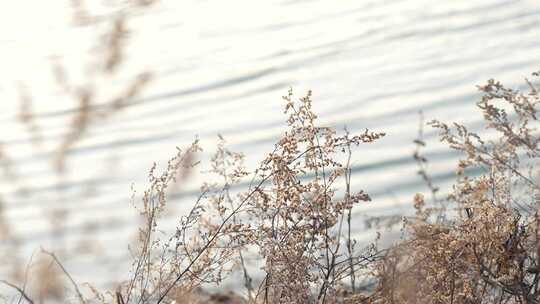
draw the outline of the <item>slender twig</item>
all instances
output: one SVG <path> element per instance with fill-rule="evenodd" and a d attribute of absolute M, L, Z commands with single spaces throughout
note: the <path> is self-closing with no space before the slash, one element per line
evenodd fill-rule
<path fill-rule="evenodd" d="M 81 303 L 85 304 L 86 302 L 78 286 L 78 285 L 73 278 L 65 268 L 54 253 L 48 251 L 42 248 L 41 247 L 41 252 L 45 254 L 50 256 L 61 269 L 68 278 L 72 284 Z"/>
<path fill-rule="evenodd" d="M 351 224 L 352 218 L 352 208 L 349 208 L 347 214 L 347 248 L 349 256 L 350 277 L 352 290 L 354 294 L 356 291 L 356 282 L 355 271 L 353 263 L 353 242 L 351 238 L 351 234 L 352 228 Z M 352 172 L 350 164 L 352 155 L 350 144 L 347 144 L 347 160 L 344 174 L 346 187 L 345 194 L 345 203 L 348 205 L 350 201 L 350 197 L 351 175 Z M 345 127 L 345 139 L 346 137 L 348 140 L 349 132 Z"/>
<path fill-rule="evenodd" d="M 0 280 L 0 283 L 2 283 L 18 291 L 22 297 L 26 300 L 31 304 L 34 304 L 34 301 L 28 296 L 24 290 L 17 286 L 5 280 Z"/>
<path fill-rule="evenodd" d="M 268 176 L 261 180 L 256 189 L 249 193 L 235 209 L 225 218 L 220 225 L 216 230 L 212 236 L 203 247 L 199 250 L 197 255 L 191 261 L 186 267 L 169 286 L 165 289 L 164 293 L 160 296 L 156 304 L 158 304 L 162 302 L 166 296 L 172 289 L 182 278 L 190 269 L 194 264 L 210 246 L 214 241 L 228 222 L 237 212 L 246 201 L 251 198 L 251 197 L 261 185 L 269 179 L 272 175 L 268 175 Z"/>
<path fill-rule="evenodd" d="M 198 252 L 196 256 L 190 262 L 186 267 L 176 278 L 165 290 L 156 303 L 157 304 L 161 303 L 167 295 L 174 287 L 184 276 L 196 262 L 211 245 L 216 239 L 219 235 L 225 226 L 238 212 L 249 199 L 256 193 L 260 190 L 261 186 L 273 176 L 273 173 L 270 173 L 259 181 L 257 185 L 238 205 L 222 222 L 206 243 Z M 304 151 L 288 162 L 290 164 L 296 161 L 312 150 L 320 148 L 319 146 L 312 146 Z"/>
<path fill-rule="evenodd" d="M 25 291 L 28 280 L 28 272 L 32 262 L 34 255 L 35 252 L 33 252 L 28 262 L 25 270 L 24 281 L 22 288 L 23 291 Z M 21 294 L 19 298 L 17 303 L 20 304 L 20 303 L 22 299 L 23 295 Z"/>

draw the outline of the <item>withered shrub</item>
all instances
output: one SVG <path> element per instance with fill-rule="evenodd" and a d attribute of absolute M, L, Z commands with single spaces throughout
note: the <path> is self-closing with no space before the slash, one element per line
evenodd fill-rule
<path fill-rule="evenodd" d="M 379 250 L 374 246 L 357 248 L 351 234 L 352 221 L 351 210 L 356 203 L 371 201 L 369 195 L 360 189 L 351 189 L 351 167 L 352 147 L 380 139 L 385 134 L 366 131 L 357 135 L 339 134 L 332 128 L 318 125 L 312 107 L 311 92 L 296 102 L 291 91 L 284 98 L 288 129 L 252 172 L 245 168 L 243 154 L 230 151 L 223 136 L 212 159 L 208 178 L 190 212 L 179 219 L 173 232 L 159 225 L 167 207 L 167 193 L 199 165 L 195 156 L 201 149 L 197 140 L 185 150 L 179 149 L 161 174 L 155 165 L 149 172 L 149 186 L 143 195 L 141 204 L 134 204 L 144 222 L 138 231 L 138 244 L 131 252 L 134 259 L 128 280 L 120 284 L 115 292 L 102 293 L 90 285 L 83 292 L 54 254 L 43 251 L 53 259 L 25 276 L 38 276 L 37 292 L 26 288 L 26 279 L 21 287 L 4 280 L 0 281 L 18 292 L 17 302 L 66 301 L 84 303 L 347 303 L 540 303 L 540 255 L 539 220 L 540 188 L 536 166 L 540 152 L 536 108 L 540 100 L 538 88 L 527 80 L 528 92 L 522 93 L 491 80 L 479 88 L 484 94 L 477 106 L 483 114 L 489 139 L 472 132 L 459 123 L 449 125 L 435 120 L 429 124 L 439 130 L 442 141 L 466 156 L 457 163 L 456 181 L 446 200 L 438 201 L 436 189 L 425 170 L 423 157 L 415 153 L 422 175 L 432 193 L 433 201 L 428 203 L 420 193 L 414 197 L 415 216 L 404 218 L 407 238 L 388 250 Z M 59 149 L 57 167 L 61 172 L 68 149 L 80 139 L 91 122 L 109 116 L 90 111 L 92 98 L 90 87 L 69 85 L 60 66 L 56 66 L 58 84 L 80 101 L 80 111 L 73 121 L 73 129 Z M 106 38 L 108 48 L 104 55 L 103 74 L 113 73 L 121 63 L 126 15 L 119 14 L 112 24 L 114 29 Z M 142 73 L 125 91 L 108 103 L 112 113 L 123 109 L 150 80 L 150 74 Z M 213 285 L 219 287 L 233 271 L 240 271 L 245 289 L 244 294 L 208 293 L 204 288 Z M 246 261 L 248 255 L 262 261 L 262 279 L 256 279 Z M 29 100 L 22 108 L 20 120 L 34 133 Z M 92 20 L 78 1 L 74 1 L 82 25 Z M 0 239 L 9 232 L 0 218 Z M 142 9 L 154 1 L 135 1 Z M 370 289 L 362 284 L 375 281 L 375 287 Z"/>
<path fill-rule="evenodd" d="M 356 250 L 350 237 L 350 210 L 357 203 L 371 200 L 363 190 L 353 192 L 350 188 L 350 159 L 352 146 L 375 141 L 385 134 L 366 131 L 353 137 L 347 133 L 339 137 L 333 128 L 317 126 L 317 117 L 312 111 L 311 91 L 297 102 L 293 101 L 293 93 L 284 96 L 288 129 L 255 171 L 250 174 L 243 165 L 243 155 L 226 149 L 225 141 L 221 135 L 217 151 L 211 160 L 210 180 L 217 181 L 202 185 L 201 194 L 189 214 L 181 219 L 176 231 L 166 240 L 158 239 L 158 221 L 166 205 L 166 190 L 174 181 L 180 170 L 190 170 L 195 164 L 193 154 L 201 149 L 196 141 L 187 151 L 179 150 L 162 175 L 156 175 L 154 166 L 150 173 L 150 188 L 144 193 L 141 214 L 146 221 L 140 232 L 139 243 L 131 279 L 120 287 L 117 293 L 120 302 L 162 303 L 183 302 L 174 295 L 197 291 L 203 284 L 213 283 L 219 285 L 233 269 L 241 269 L 246 290 L 245 301 L 252 303 L 288 303 L 335 302 L 346 297 L 343 281 L 348 280 L 353 283 L 348 289 L 356 288 L 354 277 L 359 276 L 380 255 L 373 246 Z M 264 279 L 255 283 L 245 264 L 244 254 L 254 254 L 264 262 Z M 233 191 L 234 187 L 248 176 L 252 179 L 247 191 Z M 335 190 L 338 179 L 342 180 L 345 189 L 339 196 Z M 349 217 L 348 225 L 344 222 Z"/>
<path fill-rule="evenodd" d="M 538 166 L 539 147 L 537 107 L 540 100 L 538 90 L 533 83 L 527 80 L 528 92 L 524 93 L 507 88 L 497 81 L 489 80 L 486 85 L 477 87 L 484 93 L 477 106 L 484 116 L 486 133 L 491 139 L 486 139 L 470 131 L 461 124 L 448 125 L 436 120 L 429 123 L 440 131 L 441 140 L 466 156 L 457 163 L 456 181 L 445 203 L 447 216 L 434 216 L 439 206 L 428 204 L 420 193 L 413 199 L 417 215 L 406 219 L 405 227 L 409 233 L 408 238 L 390 250 L 383 261 L 377 264 L 379 282 L 377 290 L 369 300 L 375 303 L 540 303 L 540 276 L 539 199 Z"/>

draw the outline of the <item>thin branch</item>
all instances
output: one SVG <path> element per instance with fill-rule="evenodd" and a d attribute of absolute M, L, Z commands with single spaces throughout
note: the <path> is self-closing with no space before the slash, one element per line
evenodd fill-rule
<path fill-rule="evenodd" d="M 86 303 L 79 288 L 78 287 L 77 283 L 75 281 L 62 264 L 54 253 L 44 250 L 46 249 L 41 248 L 41 252 L 50 256 L 61 269 L 68 278 L 72 284 L 76 292 L 80 302 L 84 304 Z"/>
<path fill-rule="evenodd" d="M 17 286 L 5 280 L 0 280 L 0 283 L 2 283 L 18 291 L 22 297 L 26 300 L 31 304 L 34 304 L 34 301 L 26 294 L 24 290 Z"/>
<path fill-rule="evenodd" d="M 25 291 L 28 280 L 28 271 L 31 265 L 34 255 L 35 252 L 33 252 L 28 262 L 25 270 L 24 281 L 22 288 L 23 291 Z M 22 299 L 23 295 L 21 294 L 17 303 L 20 304 Z"/>

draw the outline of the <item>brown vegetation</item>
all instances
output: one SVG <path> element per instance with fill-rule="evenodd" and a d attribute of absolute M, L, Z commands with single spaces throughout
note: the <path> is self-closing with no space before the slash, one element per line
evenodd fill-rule
<path fill-rule="evenodd" d="M 465 156 L 457 165 L 457 177 L 448 199 L 448 217 L 434 217 L 433 213 L 437 208 L 428 207 L 422 195 L 417 194 L 414 199 L 414 205 L 417 211 L 416 216 L 408 218 L 405 226 L 410 234 L 408 239 L 389 251 L 384 260 L 378 264 L 379 287 L 374 297 L 379 303 L 540 303 L 540 254 L 538 200 L 539 191 L 537 161 L 540 150 L 537 130 L 538 122 L 536 108 L 540 100 L 537 88 L 527 80 L 529 91 L 525 93 L 506 88 L 498 82 L 490 79 L 487 84 L 478 88 L 485 94 L 477 106 L 482 111 L 487 131 L 495 131 L 494 139 L 488 140 L 467 130 L 465 126 L 455 123 L 451 126 L 438 121 L 432 121 L 430 125 L 441 130 L 441 139 L 453 149 L 463 152 Z M 482 172 L 476 176 L 467 173 L 476 168 Z"/>
<path fill-rule="evenodd" d="M 0 200 L 0 241 L 5 243 L 2 254 L 15 264 L 12 279 L 0 281 L 16 293 L 15 302 L 42 303 L 51 302 L 104 303 L 477 303 L 540 303 L 540 239 L 538 205 L 540 201 L 537 164 L 539 152 L 537 105 L 540 101 L 539 90 L 532 81 L 526 80 L 529 90 L 525 93 L 507 88 L 492 79 L 480 87 L 484 97 L 476 104 L 483 115 L 488 137 L 471 132 L 463 125 L 431 121 L 429 125 L 440 130 L 441 140 L 465 156 L 456 165 L 456 180 L 445 199 L 429 176 L 421 150 L 425 143 L 422 139 L 422 122 L 414 158 L 419 166 L 419 173 L 429 188 L 431 199 L 427 201 L 420 192 L 412 198 L 415 214 L 404 218 L 405 238 L 391 248 L 379 248 L 374 244 L 359 249 L 351 234 L 353 206 L 372 200 L 362 189 L 351 189 L 351 158 L 356 147 L 376 141 L 386 134 L 367 131 L 353 136 L 346 131 L 340 135 L 332 128 L 319 125 L 312 108 L 311 92 L 295 101 L 291 90 L 284 98 L 288 129 L 254 170 L 245 169 L 243 154 L 229 150 L 222 135 L 211 161 L 207 179 L 189 213 L 178 219 L 178 226 L 172 231 L 159 226 L 167 207 L 169 193 L 199 165 L 196 154 L 202 150 L 197 140 L 185 149 L 179 149 L 161 174 L 154 164 L 149 173 L 149 184 L 140 203 L 133 202 L 143 221 L 138 231 L 137 246 L 132 248 L 133 264 L 126 280 L 113 291 L 103 292 L 90 285 L 79 284 L 54 253 L 43 250 L 23 268 L 17 256 L 17 241 L 6 222 Z M 70 130 L 58 147 L 54 165 L 58 173 L 63 172 L 67 153 L 92 123 L 106 119 L 126 107 L 151 80 L 150 72 L 144 71 L 116 96 L 96 108 L 95 78 L 108 77 L 120 68 L 128 35 L 127 20 L 132 10 L 145 9 L 154 1 L 130 1 L 111 16 L 93 16 L 85 7 L 83 1 L 72 1 L 76 25 L 105 24 L 108 29 L 100 41 L 105 46 L 99 58 L 99 72 L 82 84 L 71 83 L 63 66 L 58 61 L 53 67 L 59 88 L 79 102 Z M 21 85 L 21 106 L 18 119 L 26 126 L 35 144 L 40 145 L 41 131 L 32 111 L 32 102 L 28 89 Z M 235 292 L 208 292 L 210 286 L 220 288 L 228 277 L 239 273 L 243 281 Z M 16 176 L 4 149 L 0 149 L 0 162 L 5 175 Z M 261 269 L 251 269 L 247 262 L 248 257 L 260 261 Z"/>
<path fill-rule="evenodd" d="M 536 130 L 536 106 L 539 101 L 538 91 L 530 81 L 527 94 L 505 88 L 492 80 L 478 88 L 485 93 L 478 105 L 484 116 L 487 129 L 496 131 L 488 141 L 456 122 L 452 126 L 433 120 L 430 125 L 441 130 L 441 140 L 466 156 L 457 163 L 456 181 L 447 199 L 437 198 L 438 189 L 430 180 L 420 148 L 426 144 L 420 139 L 416 141 L 418 148 L 414 155 L 420 167 L 420 174 L 430 189 L 433 199 L 427 203 L 422 194 L 414 196 L 415 216 L 406 217 L 404 227 L 408 233 L 407 238 L 392 248 L 379 251 L 374 245 L 359 250 L 351 238 L 351 210 L 355 204 L 371 200 L 365 192 L 351 189 L 350 162 L 353 146 L 373 142 L 385 134 L 366 131 L 360 135 L 338 134 L 331 128 L 319 126 L 312 110 L 311 92 L 295 103 L 291 92 L 284 97 L 288 129 L 255 171 L 250 172 L 244 167 L 242 154 L 228 150 L 222 136 L 212 160 L 208 179 L 214 182 L 202 184 L 200 195 L 189 213 L 180 219 L 178 227 L 165 239 L 158 223 L 167 205 L 168 188 L 179 178 L 184 178 L 198 163 L 194 155 L 201 150 L 197 141 L 185 150 L 179 149 L 162 174 L 156 174 L 156 165 L 149 172 L 149 188 L 144 192 L 142 204 L 134 204 L 144 220 L 139 232 L 138 247 L 133 250 L 134 261 L 130 277 L 108 296 L 90 287 L 94 298 L 84 295 L 55 255 L 44 251 L 52 260 L 48 267 L 39 266 L 30 276 L 48 277 L 46 284 L 31 292 L 6 281 L 20 293 L 20 299 L 66 299 L 67 285 L 79 302 L 154 303 L 525 303 L 539 303 L 540 257 L 536 160 L 539 152 Z M 245 291 L 241 295 L 204 292 L 204 288 L 213 285 L 219 286 L 234 271 L 242 272 Z M 263 278 L 255 281 L 244 261 L 248 253 L 263 261 Z M 247 191 L 233 190 L 247 175 L 252 177 Z M 377 284 L 371 288 L 358 284 L 359 278 L 369 278 Z M 472 174 L 472 169 L 478 169 L 481 174 Z"/>
<path fill-rule="evenodd" d="M 344 225 L 344 218 L 355 204 L 370 199 L 362 190 L 352 194 L 348 185 L 343 197 L 338 197 L 334 185 L 339 178 L 349 179 L 350 166 L 337 161 L 336 154 L 350 155 L 351 146 L 372 142 L 385 134 L 367 131 L 357 136 L 337 136 L 333 129 L 316 125 L 316 117 L 311 109 L 310 93 L 297 104 L 292 99 L 292 91 L 285 98 L 289 129 L 252 175 L 252 183 L 247 191 L 234 193 L 230 189 L 249 174 L 242 165 L 243 155 L 228 150 L 222 137 L 216 153 L 211 160 L 211 173 L 222 181 L 203 185 L 200 196 L 190 213 L 182 219 L 180 225 L 168 240 L 159 240 L 156 235 L 157 223 L 166 205 L 166 189 L 174 179 L 178 170 L 186 170 L 195 164 L 184 161 L 200 149 L 197 142 L 185 151 L 179 149 L 176 157 L 171 160 L 164 173 L 156 176 L 153 168 L 150 173 L 150 188 L 145 192 L 141 212 L 146 221 L 140 232 L 139 243 L 132 278 L 119 288 L 119 293 L 126 304 L 135 297 L 145 303 L 170 302 L 178 290 L 194 290 L 209 283 L 219 284 L 237 266 L 242 269 L 248 302 L 271 302 L 303 303 L 311 301 L 333 302 L 341 296 L 343 280 L 360 273 L 368 264 L 376 259 L 378 253 L 371 247 L 365 250 L 353 250 L 349 239 L 351 225 Z M 255 283 L 248 273 L 242 252 L 253 252 L 264 260 L 264 280 Z M 342 249 L 351 247 L 348 251 Z"/>

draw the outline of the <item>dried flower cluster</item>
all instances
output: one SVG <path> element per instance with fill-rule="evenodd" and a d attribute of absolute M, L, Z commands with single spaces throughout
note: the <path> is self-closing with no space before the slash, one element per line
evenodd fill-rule
<path fill-rule="evenodd" d="M 540 303 L 540 216 L 538 210 L 540 202 L 537 163 L 540 152 L 538 130 L 537 106 L 540 101 L 539 89 L 527 79 L 528 93 L 507 88 L 497 81 L 491 80 L 479 88 L 484 93 L 477 106 L 483 115 L 488 138 L 470 131 L 463 125 L 455 123 L 451 125 L 435 120 L 428 124 L 440 130 L 441 140 L 466 156 L 457 163 L 456 180 L 447 198 L 443 200 L 427 171 L 427 159 L 421 156 L 422 126 L 414 157 L 419 166 L 419 173 L 431 192 L 431 202 L 418 193 L 413 198 L 414 216 L 406 217 L 404 222 L 407 238 L 390 249 L 380 250 L 374 245 L 357 249 L 351 235 L 352 209 L 357 204 L 370 201 L 370 196 L 361 189 L 351 189 L 351 159 L 354 147 L 376 141 L 386 134 L 367 131 L 357 135 L 339 134 L 331 127 L 320 126 L 312 108 L 311 91 L 296 101 L 291 90 L 284 98 L 288 129 L 254 171 L 248 171 L 244 165 L 244 155 L 228 149 L 224 138 L 220 135 L 216 152 L 211 159 L 206 182 L 189 213 L 178 219 L 177 227 L 171 230 L 160 226 L 160 220 L 164 217 L 171 188 L 177 187 L 198 165 L 196 154 L 202 150 L 197 140 L 186 149 L 178 149 L 161 174 L 154 164 L 149 173 L 149 186 L 142 196 L 141 204 L 133 203 L 143 221 L 137 235 L 137 246 L 130 248 L 133 262 L 129 278 L 113 292 L 103 293 L 90 285 L 83 291 L 54 253 L 43 250 L 37 264 L 30 261 L 24 273 L 19 267 L 15 278 L 21 285 L 5 280 L 0 281 L 17 292 L 16 302 L 137 303 L 469 303 Z M 102 106 L 96 107 L 97 92 L 93 82 L 114 75 L 122 64 L 129 34 L 127 20 L 133 10 L 144 10 L 156 1 L 152 0 L 123 1 L 118 11 L 110 16 L 94 16 L 86 9 L 84 1 L 72 0 L 77 25 L 104 24 L 108 29 L 102 37 L 97 73 L 82 83 L 72 83 L 60 62 L 54 66 L 54 73 L 59 87 L 78 102 L 78 110 L 72 120 L 71 129 L 58 147 L 55 164 L 58 174 L 64 170 L 67 153 L 94 122 L 108 118 L 122 109 L 145 88 L 152 76 L 145 70 L 119 93 Z M 32 108 L 32 100 L 27 89 L 21 86 L 21 108 L 18 118 L 27 128 L 36 144 L 41 141 L 41 133 Z M 204 287 L 219 286 L 234 272 L 240 272 L 245 290 L 242 295 L 206 292 Z M 10 255 L 16 255 L 17 241 L 6 223 L 0 200 L 0 241 L 11 240 L 8 249 Z M 0 148 L 0 165 L 6 176 L 16 176 L 5 151 Z M 248 262 L 247 256 L 260 260 L 261 269 L 253 269 Z M 366 279 L 376 283 L 371 289 L 363 283 Z M 57 212 L 53 222 L 65 214 Z M 64 226 L 57 226 L 59 234 Z"/>
<path fill-rule="evenodd" d="M 250 174 L 243 166 L 243 155 L 227 149 L 222 136 L 212 160 L 209 179 L 217 182 L 203 184 L 199 198 L 189 214 L 181 219 L 175 233 L 166 241 L 159 240 L 156 235 L 157 220 L 166 203 L 166 189 L 181 167 L 192 167 L 196 164 L 184 162 L 200 149 L 196 141 L 186 152 L 180 151 L 160 177 L 155 177 L 153 168 L 150 174 L 150 189 L 144 193 L 142 214 L 146 220 L 140 234 L 140 248 L 136 255 L 132 279 L 119 289 L 118 296 L 126 304 L 135 297 L 144 303 L 168 302 L 187 291 L 194 291 L 208 283 L 220 284 L 231 271 L 241 269 L 247 294 L 246 301 L 254 303 L 287 303 L 332 302 L 344 297 L 343 281 L 360 274 L 378 255 L 374 247 L 356 251 L 350 236 L 350 224 L 345 228 L 344 219 L 356 203 L 371 200 L 364 191 L 350 192 L 350 165 L 339 163 L 337 155 L 350 156 L 352 146 L 375 141 L 385 134 L 366 131 L 358 136 L 338 136 L 332 128 L 316 126 L 316 116 L 312 111 L 311 91 L 296 104 L 292 94 L 291 90 L 284 98 L 289 129 L 252 175 L 248 191 L 239 191 L 234 188 Z M 254 254 L 264 261 L 264 279 L 258 283 L 251 278 L 243 254 Z M 342 177 L 347 188 L 342 197 L 336 195 L 336 181 Z"/>
<path fill-rule="evenodd" d="M 540 303 L 540 251 L 538 201 L 539 188 L 537 164 L 539 151 L 537 108 L 540 99 L 536 87 L 527 80 L 529 91 L 525 93 L 506 88 L 498 82 L 489 79 L 487 85 L 478 87 L 484 94 L 477 106 L 482 111 L 488 134 L 495 134 L 490 141 L 468 130 L 465 126 L 455 123 L 451 126 L 438 121 L 432 121 L 430 125 L 441 130 L 441 139 L 452 148 L 464 153 L 465 157 L 459 161 L 457 168 L 457 180 L 448 198 L 448 217 L 433 217 L 433 208 L 428 208 L 422 195 L 415 196 L 414 205 L 417 210 L 416 216 L 407 219 L 405 226 L 410 233 L 409 238 L 391 250 L 379 267 L 379 288 L 370 301 L 377 303 Z"/>
<path fill-rule="evenodd" d="M 485 139 L 460 124 L 449 125 L 435 120 L 428 124 L 440 130 L 441 140 L 466 156 L 457 163 L 456 181 L 447 198 L 442 200 L 426 169 L 427 160 L 419 151 L 426 144 L 419 138 L 414 156 L 420 167 L 419 173 L 431 191 L 432 201 L 427 201 L 421 193 L 414 196 L 415 215 L 405 218 L 404 225 L 408 237 L 390 249 L 380 250 L 373 246 L 358 250 L 351 238 L 351 210 L 354 205 L 371 199 L 363 190 L 351 191 L 350 161 L 353 146 L 373 142 L 385 134 L 366 131 L 359 135 L 338 135 L 334 129 L 317 125 L 317 118 L 312 109 L 311 92 L 295 103 L 291 90 L 284 98 L 288 129 L 254 172 L 248 172 L 243 164 L 243 154 L 230 151 L 221 135 L 217 150 L 211 159 L 207 182 L 201 186 L 201 193 L 190 212 L 179 219 L 175 231 L 161 230 L 159 222 L 167 206 L 167 191 L 178 179 L 184 179 L 198 164 L 195 154 L 202 150 L 197 141 L 185 150 L 179 149 L 162 174 L 156 174 L 156 165 L 150 170 L 148 190 L 144 192 L 141 206 L 135 204 L 144 222 L 139 232 L 138 246 L 132 249 L 134 260 L 130 279 L 119 286 L 115 293 L 108 296 L 89 286 L 94 298 L 85 296 L 54 254 L 48 253 L 71 282 L 75 297 L 81 302 L 152 303 L 480 303 L 538 303 L 540 296 L 539 190 L 536 167 L 538 144 L 536 106 L 539 101 L 538 91 L 529 80 L 530 91 L 526 94 L 506 88 L 499 83 L 491 80 L 479 89 L 485 94 L 477 106 L 483 113 L 490 139 Z M 240 272 L 244 280 L 244 295 L 207 293 L 203 289 L 211 284 L 219 286 L 234 271 Z M 245 259 L 254 256 L 262 261 L 262 269 L 251 269 Z M 20 292 L 20 299 L 33 300 L 24 289 L 11 285 Z M 367 278 L 376 283 L 371 287 L 357 283 Z M 263 271 L 262 279 L 255 279 L 250 272 Z M 63 293 L 50 293 L 51 297 L 64 297 Z M 241 190 L 249 176 L 248 190 Z"/>

